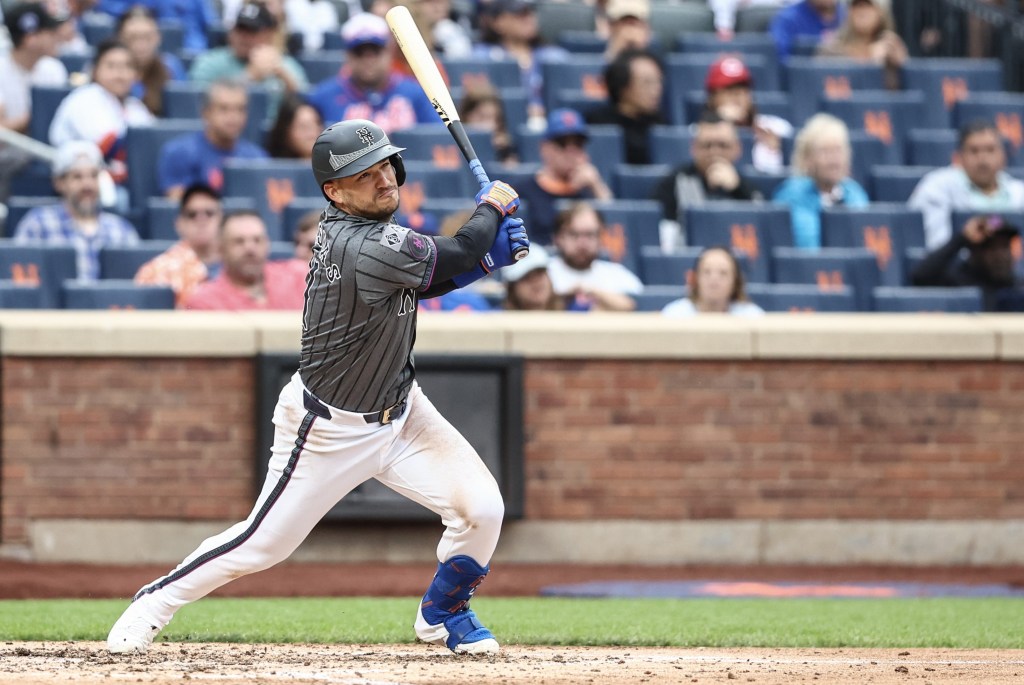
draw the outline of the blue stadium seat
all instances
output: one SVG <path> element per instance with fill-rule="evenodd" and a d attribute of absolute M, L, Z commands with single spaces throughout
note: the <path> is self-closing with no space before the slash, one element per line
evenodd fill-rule
<path fill-rule="evenodd" d="M 518 189 L 534 176 L 541 166 L 535 163 L 521 163 L 518 164 L 495 167 L 489 170 L 490 178 L 503 180 Z M 474 196 L 478 190 L 475 180 L 471 178 L 466 194 L 461 197 L 470 197 Z"/>
<path fill-rule="evenodd" d="M 712 53 L 691 53 L 689 54 L 671 54 L 665 61 L 666 74 L 665 95 L 669 108 L 669 120 L 675 122 L 685 121 L 685 102 L 689 93 L 704 88 L 708 68 L 717 60 L 717 55 Z M 780 83 L 775 62 L 755 55 L 744 56 L 744 62 L 751 73 L 755 92 L 764 91 L 779 91 Z"/>
<path fill-rule="evenodd" d="M 325 49 L 314 53 L 304 53 L 296 57 L 306 73 L 308 83 L 315 85 L 329 79 L 336 77 L 341 67 L 345 63 L 346 53 L 342 50 L 329 50 L 325 44 Z"/>
<path fill-rule="evenodd" d="M 762 172 L 758 170 L 751 165 L 740 165 L 739 172 L 744 179 L 754 188 L 760 192 L 767 199 L 771 198 L 776 190 L 791 175 L 784 171 L 773 173 Z"/>
<path fill-rule="evenodd" d="M 822 98 L 842 99 L 851 97 L 856 90 L 885 90 L 884 75 L 881 67 L 860 62 L 837 59 L 823 59 L 811 57 L 791 57 L 788 62 L 786 71 L 787 79 L 787 89 L 792 99 L 793 122 L 795 126 L 801 126 L 808 118 L 821 109 Z"/>
<path fill-rule="evenodd" d="M 309 212 L 313 211 L 322 212 L 326 207 L 326 201 L 322 198 L 295 198 L 284 210 L 282 216 L 283 235 L 281 240 L 290 240 L 296 227 L 303 216 Z"/>
<path fill-rule="evenodd" d="M 439 169 L 460 169 L 466 166 L 465 159 L 447 130 L 438 119 L 438 124 L 422 124 L 395 132 L 389 137 L 396 146 L 407 148 L 402 152 L 403 160 L 410 161 L 431 162 Z M 485 167 L 495 162 L 495 153 L 490 134 L 479 130 L 466 130 L 475 151 Z"/>
<path fill-rule="evenodd" d="M 178 240 L 175 224 L 179 209 L 179 201 L 161 197 L 152 197 L 147 201 L 145 210 L 146 220 L 140 223 L 140 236 L 145 239 L 152 240 L 174 241 Z M 223 207 L 225 211 L 230 211 L 256 208 L 256 202 L 246 197 L 238 198 L 228 197 L 223 200 Z"/>
<path fill-rule="evenodd" d="M 79 27 L 78 27 L 88 45 L 95 47 L 104 40 L 113 36 L 115 24 L 115 19 L 107 14 L 96 12 L 86 12 L 82 17 Z"/>
<path fill-rule="evenodd" d="M 490 84 L 504 96 L 504 89 L 513 86 L 519 87 L 521 80 L 520 68 L 517 62 L 513 58 L 495 59 L 475 57 L 447 58 L 442 59 L 442 64 L 447 74 L 449 83 L 452 88 L 464 88 L 482 84 Z"/>
<path fill-rule="evenodd" d="M 655 186 L 663 179 L 672 172 L 673 167 L 666 164 L 638 165 L 620 164 L 615 167 L 611 176 L 611 183 L 615 197 L 623 199 L 633 199 L 640 200 L 651 199 Z"/>
<path fill-rule="evenodd" d="M 906 60 L 902 70 L 902 85 L 904 89 L 921 91 L 929 105 L 921 122 L 922 127 L 943 128 L 952 126 L 952 110 L 957 102 L 970 98 L 979 93 L 1002 91 L 1004 87 L 1002 63 L 997 59 L 953 58 L 940 58 L 931 57 Z"/>
<path fill-rule="evenodd" d="M 854 248 L 866 248 L 875 255 L 880 274 L 880 286 L 902 286 L 908 282 L 902 257 L 907 248 L 924 246 L 923 218 L 919 211 L 908 209 L 905 205 L 876 203 L 865 209 L 837 208 L 826 209 L 821 212 L 822 246 L 827 247 Z"/>
<path fill-rule="evenodd" d="M 870 169 L 870 183 L 866 187 L 872 200 L 878 202 L 906 202 L 923 176 L 934 168 L 925 166 L 874 165 Z"/>
<path fill-rule="evenodd" d="M 983 297 L 980 289 L 972 287 L 954 288 L 910 287 L 878 287 L 873 290 L 874 310 L 880 312 L 906 313 L 925 312 L 968 313 L 982 312 L 983 307 Z"/>
<path fill-rule="evenodd" d="M 504 111 L 506 127 L 509 133 L 513 135 L 522 126 L 526 125 L 528 118 L 528 98 L 527 91 L 522 88 L 503 88 L 499 89 Z M 464 116 L 462 102 L 466 89 L 462 87 L 450 87 L 450 93 L 459 112 Z"/>
<path fill-rule="evenodd" d="M 542 63 L 543 87 L 543 98 L 549 109 L 552 103 L 556 102 L 560 91 L 580 91 L 593 98 L 604 98 L 607 93 L 603 77 L 603 72 L 606 64 L 603 55 L 574 54 L 564 61 L 554 61 Z M 519 83 L 518 79 L 512 83 Z"/>
<path fill-rule="evenodd" d="M 175 309 L 175 296 L 173 290 L 167 286 L 139 286 L 128 280 L 105 280 L 96 282 L 66 281 L 62 286 L 64 309 L 122 309 L 145 310 L 162 310 Z"/>
<path fill-rule="evenodd" d="M 782 91 L 753 91 L 753 97 L 758 113 L 777 116 L 788 121 L 792 118 L 790 100 L 790 96 Z M 682 120 L 671 120 L 670 123 L 678 125 L 698 122 L 704 111 L 707 96 L 704 90 L 691 90 L 685 96 Z M 670 107 L 670 113 L 673 117 L 678 113 L 675 107 Z"/>
<path fill-rule="evenodd" d="M 141 266 L 174 245 L 175 241 L 159 240 L 141 241 L 138 245 L 127 247 L 107 247 L 100 251 L 100 273 L 102 279 L 132 280 Z"/>
<path fill-rule="evenodd" d="M 794 284 L 754 284 L 747 285 L 748 298 L 767 312 L 793 312 L 802 313 L 825 312 L 851 312 L 858 311 L 853 289 L 848 286 L 841 286 L 822 291 L 816 285 Z"/>
<path fill-rule="evenodd" d="M 149 197 L 161 197 L 156 163 L 163 145 L 172 139 L 183 134 L 200 131 L 204 128 L 201 121 L 194 119 L 163 119 L 151 126 L 128 128 L 126 140 L 128 166 L 131 171 L 128 180 L 128 186 L 132 208 L 139 209 L 145 207 Z"/>
<path fill-rule="evenodd" d="M 36 140 L 49 143 L 49 129 L 57 109 L 61 102 L 73 89 L 69 86 L 51 87 L 31 86 L 31 110 L 32 114 L 29 124 L 29 135 Z"/>
<path fill-rule="evenodd" d="M 12 196 L 6 201 L 7 209 L 7 214 L 4 224 L 5 229 L 3 233 L 4 237 L 13 238 L 18 225 L 25 215 L 34 208 L 53 205 L 60 201 L 53 197 L 48 197 L 30 196 L 26 197 L 20 196 Z"/>
<path fill-rule="evenodd" d="M 659 247 L 648 246 L 641 249 L 640 269 L 637 273 L 646 286 L 668 286 L 681 287 L 687 285 L 687 276 L 692 270 L 698 257 L 705 248 L 697 247 L 681 248 L 671 253 L 663 253 Z"/>
<path fill-rule="evenodd" d="M 585 116 L 589 113 L 600 108 L 608 102 L 607 97 L 590 93 L 578 89 L 558 89 L 546 103 L 548 109 L 565 108 L 573 109 Z"/>
<path fill-rule="evenodd" d="M 430 162 L 408 160 L 404 163 L 408 177 L 402 192 L 411 191 L 425 198 L 466 197 L 473 197 L 480 188 L 468 166 L 463 164 L 456 168 L 438 168 Z M 491 177 L 498 178 L 501 174 L 500 167 L 492 165 L 488 170 Z M 403 197 L 403 208 L 409 209 L 406 198 Z"/>
<path fill-rule="evenodd" d="M 586 148 L 591 161 L 598 169 L 606 182 L 610 182 L 616 167 L 624 162 L 624 146 L 622 130 L 617 126 L 609 125 L 588 126 L 589 140 Z M 520 161 L 526 163 L 540 163 L 540 144 L 545 133 L 531 130 L 524 126 L 518 129 L 516 133 Z"/>
<path fill-rule="evenodd" d="M 271 241 L 270 251 L 268 257 L 268 261 L 283 261 L 293 259 L 294 257 L 295 246 L 293 242 L 287 241 Z"/>
<path fill-rule="evenodd" d="M 953 110 L 954 126 L 958 128 L 972 121 L 982 119 L 993 121 L 1010 146 L 1010 164 L 1019 164 L 1024 156 L 1024 93 L 972 93 L 969 99 L 958 101 Z"/>
<path fill-rule="evenodd" d="M 729 246 L 736 255 L 746 260 L 749 266 L 745 272 L 750 282 L 771 282 L 771 255 L 773 249 L 793 245 L 793 240 L 789 209 L 785 206 L 768 203 L 730 202 L 709 202 L 705 206 L 685 209 L 686 236 L 688 245 L 706 247 L 717 245 Z"/>
<path fill-rule="evenodd" d="M 767 33 L 771 20 L 781 7 L 776 4 L 768 4 L 766 5 L 756 5 L 742 6 L 737 9 L 735 20 L 735 30 L 737 34 L 750 32 L 755 33 Z"/>
<path fill-rule="evenodd" d="M 177 19 L 165 18 L 158 19 L 158 26 L 161 38 L 161 44 L 160 48 L 162 52 L 168 52 L 177 55 L 183 50 L 184 44 L 185 27 L 183 23 Z"/>
<path fill-rule="evenodd" d="M 38 309 L 42 307 L 43 297 L 43 290 L 40 286 L 23 284 L 10 280 L 0 280 L 0 309 Z"/>
<path fill-rule="evenodd" d="M 867 190 L 871 180 L 871 169 L 875 166 L 885 164 L 889 156 L 884 144 L 881 140 L 872 135 L 860 130 L 853 130 L 848 133 L 852 151 L 851 170 L 851 176 Z"/>
<path fill-rule="evenodd" d="M 711 9 L 704 3 L 681 3 L 655 2 L 651 4 L 649 21 L 653 36 L 657 38 L 659 43 L 671 49 L 680 34 L 691 32 L 714 32 L 714 15 Z"/>
<path fill-rule="evenodd" d="M 661 204 L 651 200 L 610 200 L 608 201 L 593 201 L 592 204 L 601 211 L 606 223 L 606 230 L 602 240 L 603 251 L 608 259 L 622 264 L 635 273 L 639 274 L 642 248 L 647 247 L 660 247 L 659 223 L 661 218 Z"/>
<path fill-rule="evenodd" d="M 164 86 L 164 117 L 168 119 L 200 119 L 202 115 L 202 101 L 209 84 L 189 81 L 171 81 Z M 264 126 L 267 121 L 269 101 L 268 93 L 265 89 L 257 87 L 248 87 L 249 102 L 248 107 L 249 114 L 243 136 L 249 141 L 262 147 L 264 143 Z"/>
<path fill-rule="evenodd" d="M 912 129 L 907 133 L 906 152 L 906 163 L 910 165 L 936 167 L 946 166 L 952 163 L 952 159 L 958 145 L 958 131 L 951 129 L 918 129 Z"/>
<path fill-rule="evenodd" d="M 686 32 L 677 36 L 675 44 L 678 52 L 684 54 L 711 54 L 719 57 L 729 54 L 738 54 L 744 60 L 751 56 L 757 56 L 769 63 L 777 62 L 777 51 L 773 38 L 767 33 L 736 33 L 728 40 L 722 40 L 716 33 L 702 32 Z"/>
<path fill-rule="evenodd" d="M 920 92 L 859 91 L 855 98 L 839 99 L 825 98 L 822 103 L 824 111 L 834 115 L 844 121 L 851 130 L 862 130 L 882 141 L 887 154 L 885 162 L 895 164 L 903 164 L 906 141 L 906 132 L 923 120 L 926 107 L 924 99 Z"/>
<path fill-rule="evenodd" d="M 64 54 L 58 57 L 68 72 L 69 76 L 75 74 L 81 74 L 88 77 L 88 71 L 91 67 L 93 56 L 91 51 L 87 53 Z"/>
<path fill-rule="evenodd" d="M 866 248 L 845 248 L 831 247 L 813 251 L 797 248 L 774 248 L 772 258 L 775 282 L 814 285 L 826 293 L 842 286 L 848 286 L 853 289 L 859 311 L 871 311 L 871 290 L 880 284 L 880 271 L 874 254 Z"/>
<path fill-rule="evenodd" d="M 0 240 L 0 278 L 14 281 L 20 284 L 41 286 L 41 307 L 49 309 L 61 307 L 61 285 L 65 280 L 77 278 L 77 261 L 75 249 L 69 246 L 17 245 L 9 240 Z"/>
<path fill-rule="evenodd" d="M 607 46 L 607 40 L 598 35 L 593 31 L 567 30 L 561 32 L 558 37 L 558 45 L 571 53 L 584 54 L 603 54 Z"/>
<path fill-rule="evenodd" d="M 566 31 L 594 31 L 595 25 L 595 10 L 592 5 L 581 3 L 547 2 L 542 0 L 536 4 L 537 20 L 541 37 L 546 43 L 553 44 L 557 43 L 562 33 Z"/>
<path fill-rule="evenodd" d="M 225 164 L 224 177 L 224 197 L 249 198 L 266 223 L 271 240 L 283 240 L 282 214 L 285 207 L 296 197 L 307 197 L 322 198 L 322 194 L 306 160 L 283 160 L 271 159 L 267 160 L 230 160 Z"/>
<path fill-rule="evenodd" d="M 640 294 L 632 296 L 636 304 L 636 312 L 659 312 L 668 304 L 686 296 L 687 290 L 683 285 L 671 285 L 653 286 L 647 285 Z"/>
<path fill-rule="evenodd" d="M 48 197 L 53 198 L 57 195 L 52 183 L 52 171 L 49 163 L 39 160 L 34 160 L 19 170 L 11 179 L 8 196 Z"/>

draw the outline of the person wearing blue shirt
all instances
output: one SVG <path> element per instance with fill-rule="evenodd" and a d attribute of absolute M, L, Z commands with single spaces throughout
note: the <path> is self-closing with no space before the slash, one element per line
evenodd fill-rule
<path fill-rule="evenodd" d="M 208 30 L 220 24 L 210 0 L 100 0 L 94 10 L 110 15 L 116 19 L 128 12 L 133 6 L 142 5 L 152 10 L 158 20 L 167 19 L 178 20 L 184 27 L 183 49 L 192 52 L 200 52 L 209 48 L 207 36 Z"/>
<path fill-rule="evenodd" d="M 161 149 L 158 165 L 159 188 L 166 197 L 179 198 L 186 187 L 196 183 L 204 183 L 219 192 L 223 189 L 223 163 L 229 159 L 265 159 L 268 155 L 262 148 L 241 138 L 247 119 L 248 97 L 245 86 L 235 81 L 214 82 L 206 93 L 203 110 L 204 131 L 184 134 L 167 142 Z"/>
<path fill-rule="evenodd" d="M 810 38 L 819 43 L 839 28 L 845 16 L 846 7 L 837 0 L 801 0 L 803 1 L 782 9 L 773 17 L 768 29 L 773 38 L 780 63 L 786 63 L 792 54 L 796 41 L 801 38 Z"/>
<path fill-rule="evenodd" d="M 790 206 L 795 247 L 813 249 L 822 247 L 820 213 L 824 207 L 866 207 L 869 203 L 868 195 L 856 181 L 849 177 L 852 156 L 847 127 L 842 121 L 831 115 L 822 113 L 810 118 L 795 139 L 792 164 L 796 175 L 786 180 L 775 192 L 773 201 Z"/>
<path fill-rule="evenodd" d="M 369 119 L 388 133 L 426 123 L 437 124 L 441 121 L 422 88 L 415 80 L 392 72 L 392 57 L 389 28 L 383 18 L 364 12 L 353 17 L 344 24 L 341 32 L 346 50 L 346 62 L 339 74 L 316 85 L 307 95 L 306 99 L 320 114 L 324 122 L 328 123 L 352 119 Z"/>

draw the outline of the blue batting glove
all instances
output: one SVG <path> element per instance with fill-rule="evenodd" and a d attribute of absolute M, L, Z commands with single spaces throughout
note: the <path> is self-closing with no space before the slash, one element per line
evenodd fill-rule
<path fill-rule="evenodd" d="M 522 219 L 509 217 L 500 224 L 490 250 L 484 256 L 473 270 L 456 276 L 453 280 L 460 289 L 486 276 L 495 270 L 513 264 L 515 260 L 513 255 L 516 245 L 525 245 L 528 249 L 529 243 Z"/>
<path fill-rule="evenodd" d="M 477 205 L 485 203 L 489 204 L 499 211 L 503 218 L 516 211 L 520 204 L 520 200 L 516 191 L 509 185 L 502 181 L 492 181 L 482 188 L 475 197 Z"/>

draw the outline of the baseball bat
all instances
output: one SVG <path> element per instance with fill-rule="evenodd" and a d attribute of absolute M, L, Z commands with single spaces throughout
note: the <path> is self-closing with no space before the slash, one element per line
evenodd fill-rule
<path fill-rule="evenodd" d="M 481 188 L 489 184 L 490 180 L 472 145 L 452 99 L 451 95 L 424 40 L 407 7 L 399 5 L 387 11 L 385 19 L 417 80 L 463 155 Z M 513 247 L 513 258 L 518 261 L 527 255 L 529 249 L 521 244 Z"/>

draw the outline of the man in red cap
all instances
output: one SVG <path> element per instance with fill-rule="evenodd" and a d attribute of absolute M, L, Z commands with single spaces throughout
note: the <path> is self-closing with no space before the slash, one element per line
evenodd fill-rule
<path fill-rule="evenodd" d="M 755 143 L 753 151 L 753 165 L 759 172 L 774 173 L 782 171 L 784 166 L 781 138 L 793 136 L 793 126 L 780 117 L 758 113 L 753 97 L 753 79 L 749 70 L 738 56 L 726 55 L 714 62 L 708 70 L 705 86 L 707 94 L 706 109 L 741 128 L 751 128 L 755 136 Z"/>

